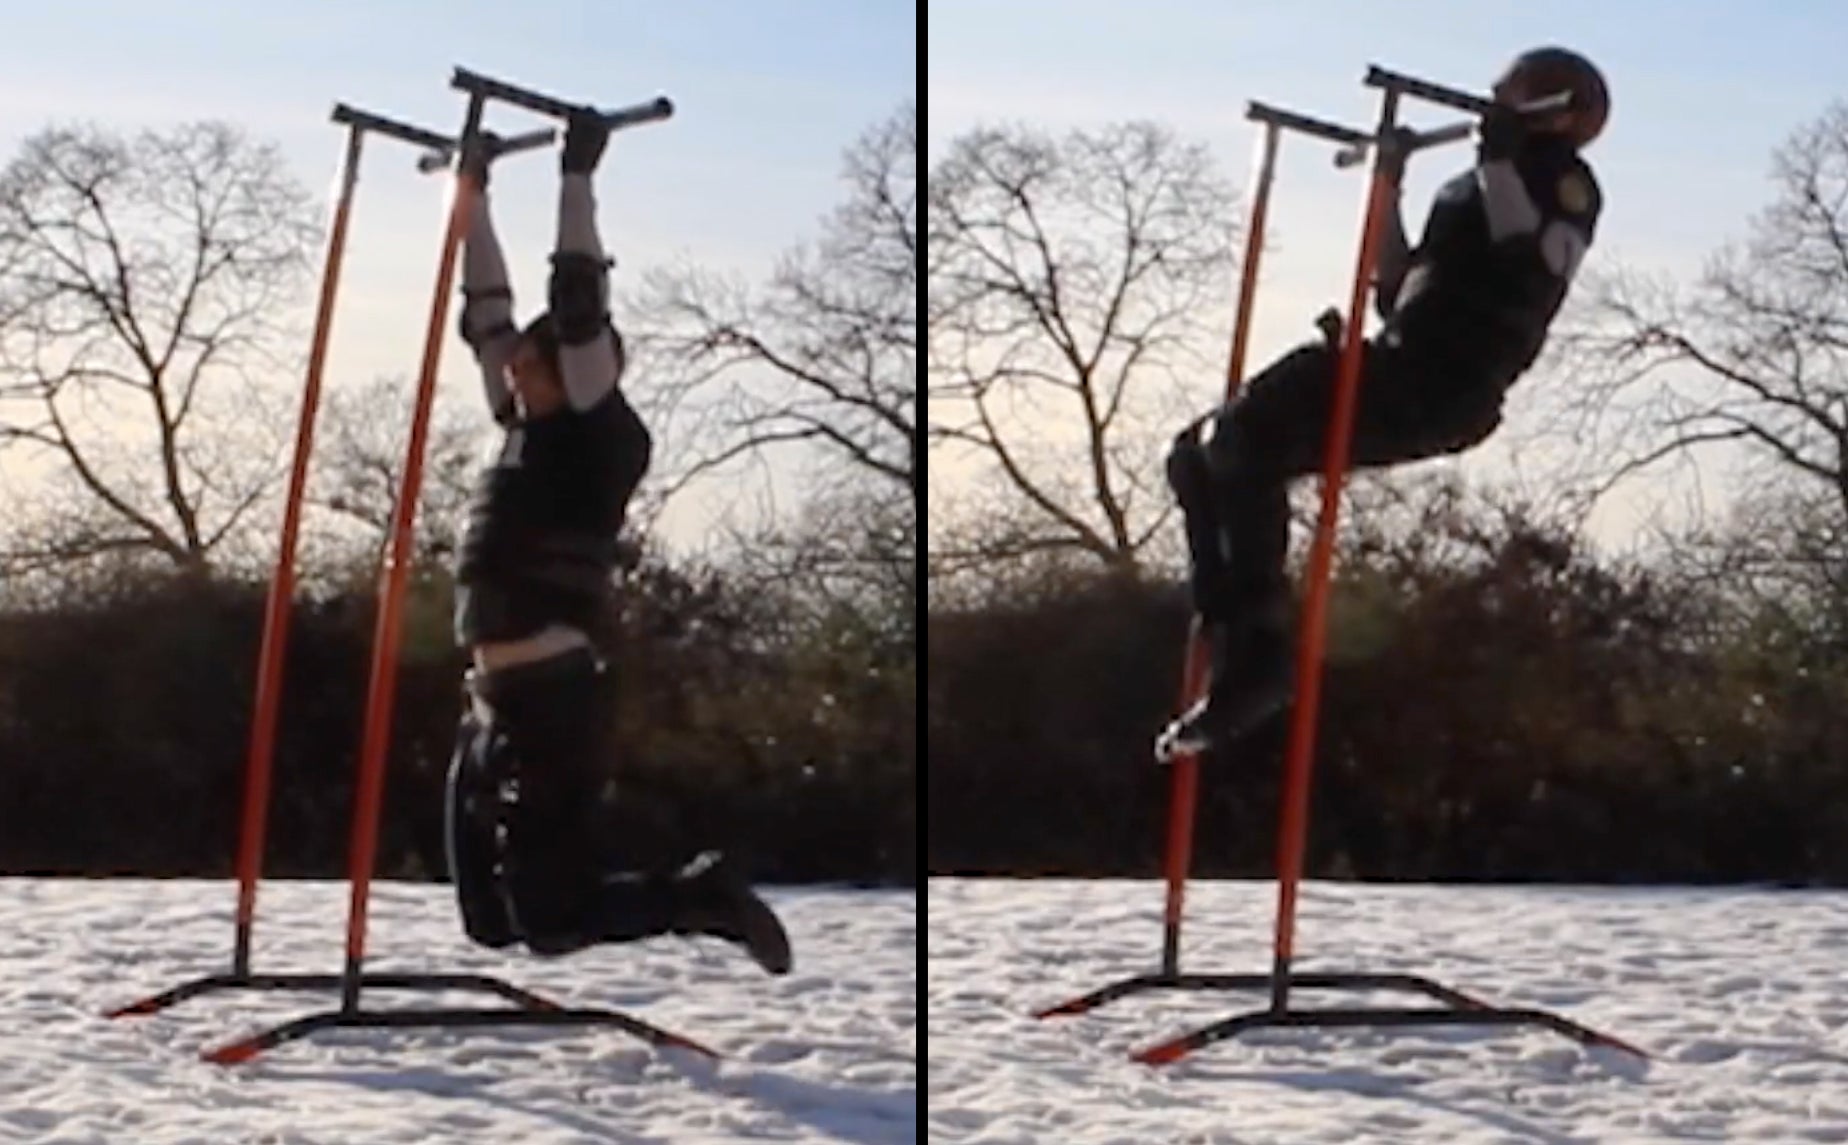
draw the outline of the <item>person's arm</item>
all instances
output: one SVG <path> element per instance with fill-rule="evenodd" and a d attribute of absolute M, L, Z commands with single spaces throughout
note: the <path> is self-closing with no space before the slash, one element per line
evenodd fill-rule
<path fill-rule="evenodd" d="M 549 286 L 551 314 L 558 340 L 560 376 L 572 409 L 585 411 L 604 401 L 617 387 L 623 364 L 610 324 L 608 272 L 612 262 L 606 257 L 596 226 L 596 206 L 592 177 L 607 143 L 608 129 L 592 115 L 574 117 L 568 128 L 562 155 L 557 239 Z"/>
<path fill-rule="evenodd" d="M 1376 312 L 1383 319 L 1389 317 L 1394 310 L 1399 292 L 1410 264 L 1411 250 L 1403 224 L 1400 201 L 1395 183 L 1393 199 L 1388 209 L 1380 236 L 1374 275 L 1374 296 Z"/>
<path fill-rule="evenodd" d="M 503 253 L 491 221 L 487 169 L 493 157 L 491 136 L 463 156 L 460 177 L 473 181 L 475 192 L 463 244 L 463 307 L 460 323 L 462 335 L 479 363 L 485 398 L 496 421 L 507 425 L 515 415 L 514 400 L 506 384 L 505 371 L 519 336 L 512 321 L 513 301 Z"/>
<path fill-rule="evenodd" d="M 1410 262 L 1411 251 L 1402 220 L 1400 191 L 1405 166 L 1416 135 L 1408 129 L 1396 128 L 1379 143 L 1381 167 L 1390 180 L 1392 195 L 1379 239 L 1373 277 L 1375 310 L 1382 319 L 1389 317 L 1393 311 Z"/>

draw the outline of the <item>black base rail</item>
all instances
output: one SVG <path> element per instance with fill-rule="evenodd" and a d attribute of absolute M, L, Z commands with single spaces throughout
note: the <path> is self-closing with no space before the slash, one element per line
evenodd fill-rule
<path fill-rule="evenodd" d="M 367 973 L 361 976 L 362 987 L 423 992 L 474 992 L 494 995 L 514 1005 L 501 1008 L 434 1008 L 379 1010 L 345 1007 L 311 1014 L 205 1051 L 200 1057 L 215 1064 L 236 1064 L 250 1060 L 265 1051 L 328 1029 L 380 1028 L 384 1029 L 584 1026 L 617 1029 L 654 1047 L 690 1050 L 716 1060 L 723 1055 L 693 1039 L 618 1010 L 568 1007 L 492 976 L 476 974 Z M 109 1018 L 149 1015 L 195 997 L 222 991 L 268 991 L 341 990 L 348 982 L 342 974 L 219 974 L 196 979 L 107 1012 Z"/>
<path fill-rule="evenodd" d="M 1150 1065 L 1170 1064 L 1197 1050 L 1257 1028 L 1340 1028 L 1438 1026 L 1538 1026 L 1560 1034 L 1582 1045 L 1615 1049 L 1648 1060 L 1649 1053 L 1631 1043 L 1543 1009 L 1499 1007 L 1430 978 L 1404 973 L 1316 973 L 1290 974 L 1289 988 L 1404 992 L 1422 995 L 1442 1005 L 1415 1007 L 1337 1007 L 1312 1009 L 1272 1008 L 1241 1013 L 1133 1052 L 1132 1059 Z M 1134 994 L 1158 991 L 1276 991 L 1277 979 L 1273 974 L 1149 974 L 1122 980 L 1035 1013 L 1037 1018 L 1076 1015 Z"/>

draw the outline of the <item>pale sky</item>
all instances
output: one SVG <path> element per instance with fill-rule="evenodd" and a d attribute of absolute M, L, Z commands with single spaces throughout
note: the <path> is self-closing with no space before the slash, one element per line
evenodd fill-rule
<path fill-rule="evenodd" d="M 618 289 L 651 265 L 687 258 L 713 270 L 762 277 L 779 251 L 816 234 L 817 223 L 843 196 L 840 155 L 856 137 L 917 95 L 915 0 L 678 0 L 645 4 L 624 0 L 536 0 L 492 5 L 473 0 L 330 0 L 254 3 L 219 0 L 59 0 L 55 3 L 9 4 L 0 45 L 0 159 L 10 159 L 23 138 L 56 121 L 87 120 L 124 131 L 204 118 L 228 120 L 280 145 L 298 176 L 321 196 L 329 195 L 346 132 L 327 117 L 337 101 L 449 134 L 460 127 L 465 98 L 447 85 L 456 64 L 568 99 L 614 107 L 668 94 L 679 109 L 672 121 L 617 135 L 597 178 L 605 243 L 618 261 Z M 443 179 L 416 173 L 414 148 L 372 136 L 363 161 L 329 364 L 328 385 L 357 384 L 380 374 L 415 376 L 428 311 L 442 221 Z M 539 309 L 554 223 L 556 151 L 509 160 L 494 173 L 496 215 L 513 274 L 519 315 Z M 446 394 L 478 393 L 465 348 L 453 337 L 445 347 L 442 386 Z M 490 112 L 487 125 L 515 133 L 549 122 L 503 106 Z"/>
<path fill-rule="evenodd" d="M 1614 102 L 1609 128 L 1588 154 L 1605 190 L 1606 207 L 1590 266 L 1623 265 L 1689 274 L 1725 239 L 1741 236 L 1751 215 L 1769 202 L 1772 149 L 1848 92 L 1840 47 L 1848 41 L 1848 6 L 1833 0 L 1566 0 L 1521 4 L 1468 0 L 1147 0 L 1132 4 L 1102 0 L 932 0 L 928 40 L 928 151 L 934 157 L 948 139 L 978 123 L 1021 122 L 1056 131 L 1148 117 L 1210 147 L 1242 192 L 1249 178 L 1256 129 L 1243 116 L 1250 98 L 1366 129 L 1377 115 L 1378 92 L 1360 84 L 1368 63 L 1483 92 L 1509 57 L 1528 47 L 1555 42 L 1586 53 L 1606 71 Z M 1286 135 L 1279 167 L 1250 365 L 1254 369 L 1310 334 L 1309 319 L 1325 305 L 1346 300 L 1358 234 L 1362 170 L 1334 171 L 1325 144 Z M 1435 185 L 1468 163 L 1465 148 L 1417 156 L 1405 185 L 1405 217 L 1415 235 Z M 1459 118 L 1445 110 L 1408 100 L 1404 118 L 1427 127 Z"/>

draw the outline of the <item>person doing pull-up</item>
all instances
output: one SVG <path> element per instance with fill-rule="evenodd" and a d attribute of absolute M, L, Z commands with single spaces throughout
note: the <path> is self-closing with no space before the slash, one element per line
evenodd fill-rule
<path fill-rule="evenodd" d="M 1517 56 L 1493 87 L 1494 104 L 1480 120 L 1477 164 L 1440 187 L 1418 246 L 1407 244 L 1396 201 L 1389 212 L 1374 284 L 1383 329 L 1365 343 L 1352 441 L 1352 465 L 1382 467 L 1463 451 L 1485 440 L 1499 424 L 1505 391 L 1535 363 L 1576 271 L 1593 240 L 1602 205 L 1601 189 L 1579 153 L 1602 133 L 1609 113 L 1609 94 L 1599 70 L 1578 53 L 1550 46 Z M 1333 338 L 1300 346 L 1252 378 L 1237 397 L 1178 435 L 1167 460 L 1168 478 L 1186 519 L 1194 604 L 1212 655 L 1208 694 L 1161 732 L 1155 749 L 1159 759 L 1226 746 L 1286 706 L 1290 699 L 1290 595 L 1286 575 L 1290 482 L 1321 469 L 1341 353 Z M 1396 193 L 1408 142 L 1401 133 L 1381 141 L 1381 161 Z M 1571 93 L 1566 109 L 1535 118 L 1515 109 L 1561 92 Z M 1197 431 L 1208 420 L 1214 431 L 1204 443 Z"/>
<path fill-rule="evenodd" d="M 599 794 L 610 749 L 604 687 L 613 681 L 589 634 L 608 599 L 627 507 L 650 463 L 651 437 L 621 389 L 627 359 L 623 340 L 609 318 L 608 261 L 596 227 L 592 178 L 607 145 L 609 128 L 593 111 L 572 116 L 563 142 L 557 230 L 545 312 L 516 328 L 505 262 L 490 219 L 489 173 L 500 141 L 486 132 L 464 142 L 458 171 L 474 193 L 464 241 L 461 333 L 478 361 L 489 410 L 504 431 L 500 452 L 474 491 L 457 565 L 456 636 L 472 655 L 457 749 L 449 774 L 449 859 L 465 931 L 476 942 L 498 949 L 521 941 L 534 953 L 557 956 L 595 945 L 673 934 L 714 936 L 741 945 L 769 973 L 787 974 L 793 960 L 784 926 L 723 855 L 707 850 L 679 868 L 606 871 L 599 855 Z"/>

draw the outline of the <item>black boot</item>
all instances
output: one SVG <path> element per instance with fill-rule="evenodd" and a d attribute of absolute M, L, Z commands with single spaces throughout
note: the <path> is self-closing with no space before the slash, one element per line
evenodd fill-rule
<path fill-rule="evenodd" d="M 716 851 L 707 851 L 695 858 L 673 877 L 674 906 L 670 929 L 675 934 L 711 936 L 739 945 L 768 973 L 781 976 L 791 971 L 792 953 L 787 933 L 773 910 L 754 892 L 734 866 Z"/>
<path fill-rule="evenodd" d="M 1182 753 L 1200 753 L 1226 748 L 1287 707 L 1294 689 L 1289 627 L 1281 609 L 1267 609 L 1260 616 L 1240 622 L 1208 623 L 1207 634 L 1212 654 L 1211 682 L 1207 694 L 1166 727 L 1156 741 L 1156 758 L 1166 764 Z"/>

